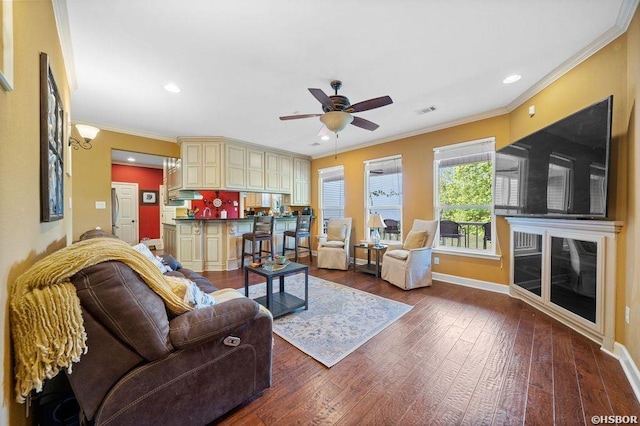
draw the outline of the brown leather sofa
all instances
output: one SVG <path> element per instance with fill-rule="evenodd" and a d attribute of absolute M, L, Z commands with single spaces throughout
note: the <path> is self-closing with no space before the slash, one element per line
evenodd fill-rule
<path fill-rule="evenodd" d="M 81 302 L 88 349 L 68 376 L 86 422 L 98 425 L 203 425 L 209 423 L 271 385 L 272 317 L 259 310 L 257 302 L 245 297 L 230 300 L 173 317 L 167 311 L 161 298 L 147 286 L 133 270 L 122 262 L 108 261 L 82 270 L 72 278 Z M 207 279 L 185 268 L 170 274 L 187 276 L 206 293 L 216 289 Z"/>

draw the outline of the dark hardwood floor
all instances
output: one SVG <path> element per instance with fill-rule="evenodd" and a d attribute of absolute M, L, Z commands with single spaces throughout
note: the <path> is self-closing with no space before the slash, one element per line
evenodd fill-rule
<path fill-rule="evenodd" d="M 640 415 L 640 407 L 618 361 L 601 351 L 597 344 L 522 302 L 505 295 L 435 281 L 432 287 L 405 291 L 371 275 L 353 272 L 318 269 L 312 266 L 309 274 L 415 306 L 411 311 L 329 370 L 276 335 L 273 356 L 273 385 L 257 397 L 221 418 L 216 425 L 287 425 L 291 424 L 348 425 L 514 424 L 551 425 L 592 424 L 591 416 Z M 204 273 L 219 288 L 242 288 L 243 271 Z"/>

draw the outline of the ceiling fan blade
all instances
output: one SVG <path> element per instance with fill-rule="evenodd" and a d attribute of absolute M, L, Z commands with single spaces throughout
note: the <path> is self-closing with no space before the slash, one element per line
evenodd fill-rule
<path fill-rule="evenodd" d="M 301 114 L 303 115 L 299 115 L 283 116 L 279 117 L 281 121 L 282 120 L 289 120 L 306 118 L 315 117 L 321 116 L 323 114 Z"/>
<path fill-rule="evenodd" d="M 354 112 L 360 112 L 369 110 L 377 108 L 388 105 L 393 103 L 392 99 L 388 96 L 384 96 L 375 98 L 360 102 L 352 105 L 345 111 L 350 113 Z"/>
<path fill-rule="evenodd" d="M 310 88 L 308 89 L 315 98 L 326 108 L 330 111 L 336 110 L 332 100 L 320 89 L 314 88 Z"/>
<path fill-rule="evenodd" d="M 363 118 L 354 116 L 353 120 L 351 124 L 364 129 L 372 131 L 376 130 L 379 126 L 379 125 Z"/>

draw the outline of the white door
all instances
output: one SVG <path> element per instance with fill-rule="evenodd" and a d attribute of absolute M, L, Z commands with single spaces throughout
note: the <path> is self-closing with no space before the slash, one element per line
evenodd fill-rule
<path fill-rule="evenodd" d="M 112 182 L 112 188 L 114 188 L 116 193 L 116 206 L 115 210 L 116 214 L 115 223 L 115 235 L 122 240 L 132 245 L 138 243 L 138 234 L 139 230 L 138 223 L 138 183 L 132 183 Z"/>

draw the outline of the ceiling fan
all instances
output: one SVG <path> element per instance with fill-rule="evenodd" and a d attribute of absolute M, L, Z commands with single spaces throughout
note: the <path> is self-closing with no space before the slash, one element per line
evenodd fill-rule
<path fill-rule="evenodd" d="M 280 117 L 280 120 L 288 120 L 315 117 L 320 117 L 320 121 L 331 131 L 337 133 L 342 130 L 349 124 L 371 131 L 378 129 L 379 125 L 368 120 L 358 117 L 352 115 L 352 113 L 361 112 L 385 106 L 393 103 L 392 99 L 388 96 L 384 96 L 367 100 L 351 105 L 349 99 L 345 96 L 337 94 L 342 85 L 341 80 L 333 80 L 330 85 L 334 90 L 334 95 L 328 96 L 321 89 L 313 88 L 308 89 L 315 98 L 321 103 L 324 114 L 306 114 L 286 116 Z"/>

